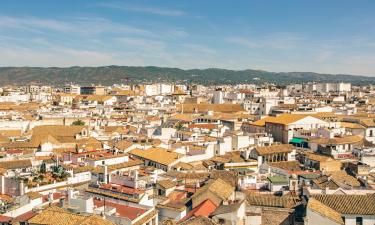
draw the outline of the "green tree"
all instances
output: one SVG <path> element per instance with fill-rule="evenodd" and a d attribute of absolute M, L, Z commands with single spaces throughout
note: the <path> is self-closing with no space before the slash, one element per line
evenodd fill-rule
<path fill-rule="evenodd" d="M 75 121 L 72 123 L 72 125 L 77 126 L 84 126 L 85 124 L 85 122 L 79 119 Z"/>
<path fill-rule="evenodd" d="M 44 174 L 45 172 L 46 174 L 46 164 L 44 163 L 43 162 L 40 168 L 40 173 Z"/>
<path fill-rule="evenodd" d="M 179 131 L 182 130 L 183 126 L 181 123 L 178 123 L 175 125 L 175 129 Z"/>

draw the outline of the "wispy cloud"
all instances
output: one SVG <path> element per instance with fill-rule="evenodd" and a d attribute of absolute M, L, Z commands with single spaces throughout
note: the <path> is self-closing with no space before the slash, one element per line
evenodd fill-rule
<path fill-rule="evenodd" d="M 322 49 L 318 49 L 315 57 L 315 61 L 318 63 L 322 63 L 332 60 L 335 53 L 335 51 L 331 50 Z"/>
<path fill-rule="evenodd" d="M 165 42 L 147 39 L 141 38 L 129 38 L 125 37 L 127 38 L 116 38 L 117 42 L 118 42 L 123 45 L 124 45 L 128 48 L 137 48 L 138 50 L 145 51 L 161 51 L 165 49 L 166 48 L 166 44 Z"/>
<path fill-rule="evenodd" d="M 57 31 L 65 31 L 69 30 L 69 26 L 64 22 L 51 19 L 41 19 L 33 17 L 16 17 L 4 16 L 0 16 L 0 27 L 2 28 L 13 29 L 19 29 L 38 32 L 41 29 L 45 29 Z"/>
<path fill-rule="evenodd" d="M 164 16 L 181 16 L 186 15 L 186 12 L 179 10 L 174 9 L 158 8 L 160 7 L 145 6 L 133 5 L 120 2 L 114 2 L 110 3 L 100 3 L 95 5 L 108 8 L 115 9 L 129 11 L 135 12 L 146 13 L 154 14 Z"/>
<path fill-rule="evenodd" d="M 209 47 L 202 45 L 198 44 L 186 43 L 185 43 L 181 45 L 183 46 L 183 47 L 190 51 L 201 53 L 210 54 L 216 54 L 216 51 L 213 49 Z"/>
<path fill-rule="evenodd" d="M 0 35 L 7 33 L 14 33 L 14 31 L 21 31 L 26 32 L 31 35 L 33 34 L 37 35 L 42 34 L 54 35 L 60 33 L 59 37 L 70 37 L 85 36 L 86 38 L 90 37 L 92 39 L 100 35 L 104 35 L 109 36 L 113 35 L 118 36 L 138 36 L 157 39 L 181 39 L 189 36 L 189 34 L 183 29 L 161 24 L 156 25 L 151 28 L 139 25 L 137 26 L 122 22 L 116 22 L 107 18 L 91 16 L 79 16 L 67 18 L 49 19 L 34 17 L 16 17 L 0 15 Z"/>
<path fill-rule="evenodd" d="M 240 45 L 250 48 L 257 48 L 261 47 L 261 45 L 255 41 L 251 40 L 250 38 L 238 37 L 227 37 L 229 38 L 225 38 L 225 41 L 229 43 Z"/>
<path fill-rule="evenodd" d="M 33 32 L 44 32 L 49 31 L 65 33 L 65 35 L 90 35 L 102 33 L 126 33 L 142 35 L 152 35 L 152 32 L 147 30 L 122 23 L 116 23 L 110 20 L 105 18 L 95 17 L 75 17 L 67 19 L 47 19 L 32 17 L 20 17 L 0 16 L 0 28 L 9 29 L 23 30 Z"/>
<path fill-rule="evenodd" d="M 274 33 L 262 36 L 246 37 L 238 36 L 234 36 L 225 38 L 226 42 L 234 44 L 241 45 L 248 48 L 263 48 L 283 50 L 287 50 L 295 48 L 303 39 L 304 41 L 304 37 L 298 34 L 290 33 L 284 32 L 286 33 Z"/>
<path fill-rule="evenodd" d="M 70 48 L 66 48 L 59 46 L 55 46 L 55 49 L 42 49 L 36 50 L 32 48 L 17 47 L 13 46 L 9 46 L 7 47 L 0 47 L 0 51 L 3 53 L 0 56 L 1 66 L 68 66 L 72 66 L 76 65 L 81 66 L 93 66 L 104 65 L 117 64 L 121 62 L 114 53 L 105 52 L 74 49 Z"/>

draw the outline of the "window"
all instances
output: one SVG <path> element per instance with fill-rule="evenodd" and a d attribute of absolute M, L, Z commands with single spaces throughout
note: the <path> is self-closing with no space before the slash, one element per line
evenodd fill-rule
<path fill-rule="evenodd" d="M 372 137 L 373 135 L 373 130 L 370 130 L 370 135 L 368 136 Z"/>
<path fill-rule="evenodd" d="M 362 225 L 363 223 L 363 218 L 361 217 L 356 217 L 356 225 Z"/>
<path fill-rule="evenodd" d="M 158 195 L 164 195 L 165 194 L 164 190 L 160 189 L 158 189 Z"/>
<path fill-rule="evenodd" d="M 219 224 L 224 224 L 225 222 L 225 220 L 221 218 L 219 218 L 219 222 L 218 220 Z"/>

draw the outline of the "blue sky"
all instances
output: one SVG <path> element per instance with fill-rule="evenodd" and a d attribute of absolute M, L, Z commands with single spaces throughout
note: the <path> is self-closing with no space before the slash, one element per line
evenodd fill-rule
<path fill-rule="evenodd" d="M 343 73 L 365 75 L 375 75 L 375 0 L 232 0 L 171 0 L 149 1 L 145 0 L 123 1 L 69 0 L 58 1 L 48 0 L 2 0 L 0 7 L 0 66 L 76 66 L 127 65 L 149 65 L 186 68 L 204 68 L 215 67 L 233 69 L 260 69 L 272 71 L 309 71 L 329 73 Z"/>

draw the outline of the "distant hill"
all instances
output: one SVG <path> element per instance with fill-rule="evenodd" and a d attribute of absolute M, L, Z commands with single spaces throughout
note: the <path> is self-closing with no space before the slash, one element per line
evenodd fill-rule
<path fill-rule="evenodd" d="M 375 84 L 375 77 L 358 76 L 341 74 L 337 75 L 327 74 L 321 74 L 309 72 L 295 72 L 279 73 L 256 70 L 230 70 L 213 68 L 184 70 L 176 68 L 168 68 L 148 66 L 149 67 L 127 66 L 105 66 L 101 67 L 72 67 L 66 68 L 50 67 L 46 68 L 38 67 L 0 67 L 0 85 L 13 84 L 26 84 L 30 83 L 43 84 L 62 85 L 66 83 L 75 83 L 83 85 L 96 84 L 110 85 L 117 83 L 134 83 L 164 81 L 173 82 L 186 83 L 190 82 L 204 84 L 226 84 L 249 83 L 262 83 L 267 82 L 281 84 L 312 82 L 349 82 L 355 84 Z"/>

